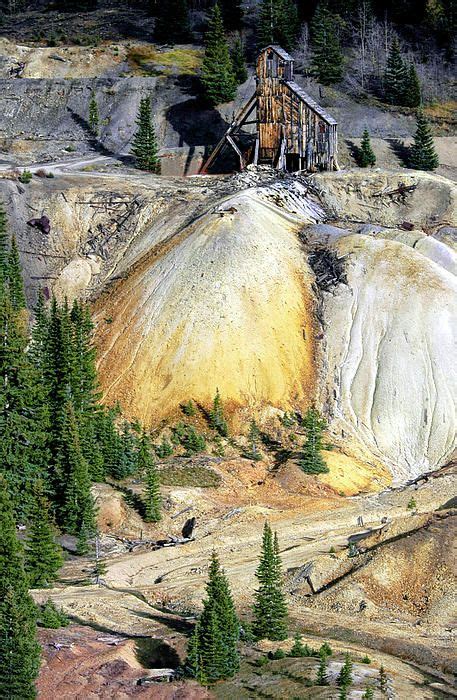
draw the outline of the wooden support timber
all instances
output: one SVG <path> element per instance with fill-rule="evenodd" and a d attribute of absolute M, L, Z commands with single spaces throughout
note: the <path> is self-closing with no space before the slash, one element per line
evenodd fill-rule
<path fill-rule="evenodd" d="M 205 174 L 228 143 L 235 151 L 240 160 L 240 167 L 242 171 L 246 164 L 243 156 L 240 150 L 234 140 L 233 135 L 244 125 L 256 106 L 256 96 L 254 93 L 249 100 L 236 116 L 228 129 L 207 160 L 202 166 L 199 172 Z"/>
<path fill-rule="evenodd" d="M 235 151 L 239 159 L 241 171 L 246 167 L 246 158 L 238 144 L 234 141 L 234 136 L 244 125 L 257 124 L 257 131 L 253 159 L 254 164 L 264 163 L 283 170 L 296 171 L 338 170 L 337 149 L 337 122 L 294 81 L 294 59 L 279 46 L 271 45 L 262 50 L 258 56 L 256 76 L 257 85 L 255 93 L 239 113 L 200 171 L 206 173 L 227 144 Z M 255 108 L 256 120 L 248 119 Z"/>

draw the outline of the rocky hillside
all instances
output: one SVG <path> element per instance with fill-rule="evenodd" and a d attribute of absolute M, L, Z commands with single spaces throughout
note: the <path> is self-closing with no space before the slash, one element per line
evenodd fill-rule
<path fill-rule="evenodd" d="M 452 230 L 441 225 L 455 222 L 455 188 L 449 181 L 425 174 L 350 173 L 278 180 L 266 170 L 223 180 L 200 178 L 183 181 L 141 177 L 85 174 L 47 179 L 35 178 L 29 187 L 1 181 L 20 238 L 31 296 L 39 284 L 61 296 L 90 295 L 94 304 L 99 366 L 106 401 L 120 401 L 127 414 L 151 426 L 175 413 L 180 403 L 189 399 L 208 407 L 218 387 L 232 412 L 233 426 L 244 424 L 248 413 L 264 421 L 277 410 L 302 410 L 316 399 L 331 419 L 332 440 L 347 453 L 369 462 L 386 464 L 396 480 L 404 480 L 447 463 L 455 449 L 457 379 L 453 362 L 457 284 Z M 30 215 L 45 212 L 52 222 L 49 237 L 24 225 Z M 336 257 L 341 269 L 337 275 L 316 267 L 322 254 Z"/>

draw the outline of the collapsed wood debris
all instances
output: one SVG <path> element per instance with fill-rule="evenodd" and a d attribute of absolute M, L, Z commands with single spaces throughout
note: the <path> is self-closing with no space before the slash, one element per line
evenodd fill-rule
<path fill-rule="evenodd" d="M 311 252 L 308 258 L 309 263 L 314 273 L 317 286 L 324 291 L 329 291 L 339 284 L 347 284 L 347 278 L 345 272 L 345 257 L 338 257 L 336 251 L 324 247 L 318 248 Z"/>

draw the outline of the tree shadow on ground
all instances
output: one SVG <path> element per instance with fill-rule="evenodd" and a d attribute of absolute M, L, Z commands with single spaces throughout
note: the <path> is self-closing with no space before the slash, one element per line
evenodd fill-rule
<path fill-rule="evenodd" d="M 362 152 L 360 147 L 357 145 L 352 141 L 346 138 L 345 142 L 348 147 L 349 153 L 352 158 L 353 158 L 357 165 L 360 165 Z"/>
<path fill-rule="evenodd" d="M 387 138 L 386 141 L 392 151 L 396 156 L 404 167 L 408 167 L 409 163 L 410 154 L 410 150 L 408 146 L 406 146 L 404 142 L 397 138 Z"/>
<path fill-rule="evenodd" d="M 83 130 L 87 137 L 87 141 L 90 146 L 101 155 L 115 158 L 119 161 L 128 166 L 133 166 L 135 163 L 133 156 L 127 155 L 122 155 L 106 147 L 100 139 L 94 135 L 87 120 L 69 107 L 67 107 L 73 121 Z"/>
<path fill-rule="evenodd" d="M 281 442 L 273 438 L 267 433 L 261 431 L 260 438 L 262 443 L 269 453 L 270 452 L 274 458 L 274 469 L 277 470 L 290 459 L 294 456 L 294 451 L 288 448 L 285 448 Z"/>
<path fill-rule="evenodd" d="M 135 655 L 138 662 L 145 668 L 178 668 L 181 662 L 180 658 L 175 649 L 161 640 L 149 637 L 139 638 L 135 641 Z"/>

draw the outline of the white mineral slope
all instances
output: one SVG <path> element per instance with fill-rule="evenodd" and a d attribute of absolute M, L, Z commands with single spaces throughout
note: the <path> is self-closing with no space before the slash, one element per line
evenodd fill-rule
<path fill-rule="evenodd" d="M 400 481 L 437 468 L 447 462 L 455 450 L 457 419 L 457 281 L 454 275 L 435 262 L 409 246 L 398 242 L 358 234 L 342 238 L 333 243 L 339 255 L 346 256 L 348 285 L 340 285 L 334 294 L 324 293 L 325 339 L 324 375 L 328 401 L 334 416 L 332 427 L 365 448 L 367 454 L 376 455 L 389 466 L 396 480 Z"/>
<path fill-rule="evenodd" d="M 153 250 L 129 272 L 129 276 L 96 302 L 97 341 L 103 389 L 108 402 L 119 401 L 128 414 L 150 424 L 176 410 L 181 402 L 191 399 L 209 406 L 218 387 L 228 405 L 289 407 L 304 402 L 314 395 L 317 372 L 315 365 L 314 299 L 311 289 L 312 275 L 296 232 L 304 220 L 303 210 L 298 218 L 252 190 L 247 190 L 218 205 L 171 238 L 164 249 L 155 254 Z"/>

